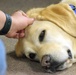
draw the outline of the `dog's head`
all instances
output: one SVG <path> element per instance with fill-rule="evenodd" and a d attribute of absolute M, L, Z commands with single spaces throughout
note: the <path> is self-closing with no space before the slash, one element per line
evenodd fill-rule
<path fill-rule="evenodd" d="M 46 8 L 41 8 L 30 10 L 27 14 L 31 17 L 33 17 L 37 19 L 39 21 L 35 21 L 32 25 L 28 26 L 25 30 L 25 37 L 20 39 L 19 40 L 16 46 L 16 54 L 19 56 L 23 54 L 24 54 L 29 58 L 33 60 L 39 60 L 43 68 L 44 67 L 48 72 L 52 71 L 54 72 L 58 70 L 62 70 L 71 66 L 72 65 L 72 61 L 74 57 L 72 49 L 72 42 L 70 38 L 72 37 L 76 37 L 76 29 L 75 31 L 76 26 L 74 24 L 76 24 L 76 23 L 75 23 L 76 19 L 73 12 L 70 7 L 66 4 L 59 4 L 55 5 L 52 5 Z M 72 23 L 71 21 L 72 19 Z"/>

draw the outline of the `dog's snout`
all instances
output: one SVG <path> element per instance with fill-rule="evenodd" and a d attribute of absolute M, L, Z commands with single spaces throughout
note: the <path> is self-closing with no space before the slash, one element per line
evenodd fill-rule
<path fill-rule="evenodd" d="M 41 61 L 41 64 L 43 68 L 45 68 L 48 72 L 50 70 L 52 72 L 56 72 L 58 67 L 62 65 L 64 63 L 60 63 L 53 60 L 50 55 L 47 55 L 43 56 L 43 57 Z"/>
<path fill-rule="evenodd" d="M 55 71 L 55 66 L 57 63 L 52 61 L 51 56 L 50 55 L 46 55 L 44 56 L 43 57 L 41 63 L 42 67 L 44 68 L 48 71 L 49 70 L 55 72 L 56 70 Z"/>
<path fill-rule="evenodd" d="M 29 56 L 30 59 L 34 59 L 36 55 L 35 53 L 30 53 Z"/>

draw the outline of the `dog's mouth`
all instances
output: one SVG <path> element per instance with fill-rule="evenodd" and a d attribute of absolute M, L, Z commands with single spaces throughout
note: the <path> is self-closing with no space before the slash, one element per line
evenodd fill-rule
<path fill-rule="evenodd" d="M 64 65 L 66 61 L 64 62 L 57 62 L 52 60 L 50 56 L 51 55 L 47 55 L 45 56 L 44 56 L 41 62 L 42 67 L 46 70 L 44 71 L 51 72 L 55 72 L 60 71 L 64 69 Z M 47 59 L 47 60 L 46 61 L 46 59 Z"/>
<path fill-rule="evenodd" d="M 64 63 L 62 63 L 55 65 L 51 64 L 50 66 L 43 66 L 44 69 L 48 72 L 55 72 L 60 71 L 60 68 L 62 68 Z"/>

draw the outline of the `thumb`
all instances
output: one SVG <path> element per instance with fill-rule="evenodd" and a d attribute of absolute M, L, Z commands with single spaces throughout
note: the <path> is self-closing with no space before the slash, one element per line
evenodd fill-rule
<path fill-rule="evenodd" d="M 27 20 L 28 24 L 32 24 L 33 23 L 35 19 L 33 18 L 29 18 L 23 11 L 19 11 L 23 13 L 21 14 L 26 17 L 28 21 Z"/>
<path fill-rule="evenodd" d="M 35 19 L 33 18 L 27 18 L 27 25 L 29 25 L 33 23 Z"/>

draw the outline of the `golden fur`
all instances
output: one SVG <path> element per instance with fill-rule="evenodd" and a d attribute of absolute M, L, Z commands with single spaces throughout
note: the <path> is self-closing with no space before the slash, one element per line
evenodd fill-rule
<path fill-rule="evenodd" d="M 29 53 L 35 53 L 36 55 L 35 59 L 33 60 L 39 60 L 41 62 L 43 56 L 46 55 L 51 55 L 54 60 L 58 62 L 62 62 L 65 61 L 65 62 L 62 66 L 62 68 L 61 67 L 57 68 L 60 70 L 64 70 L 63 69 L 68 68 L 75 62 L 76 62 L 76 15 L 69 5 L 70 4 L 76 5 L 76 0 L 62 0 L 61 2 L 57 4 L 53 4 L 44 8 L 34 8 L 28 11 L 27 14 L 28 16 L 36 19 L 36 20 L 32 25 L 27 27 L 25 30 L 25 37 L 18 40 L 18 42 L 16 46 L 16 53 L 18 57 L 22 56 L 24 53 L 29 59 Z M 41 43 L 38 39 L 40 34 L 44 29 L 46 31 L 44 40 Z M 68 56 L 67 50 L 70 50 L 72 54 L 72 59 L 69 59 Z"/>

